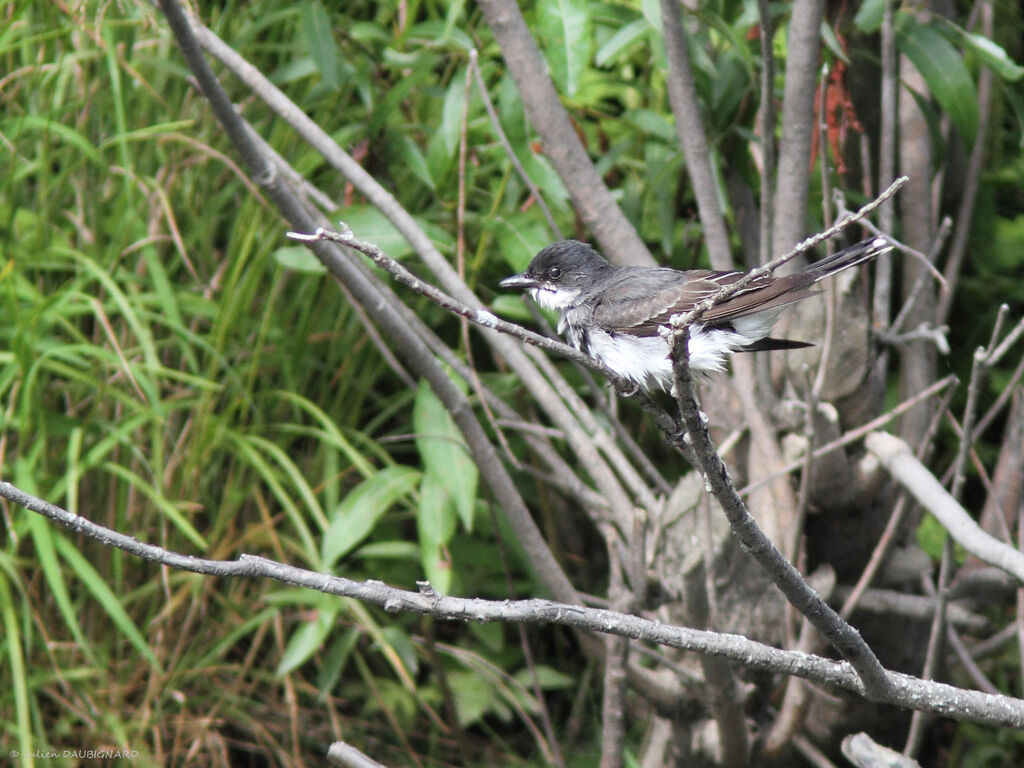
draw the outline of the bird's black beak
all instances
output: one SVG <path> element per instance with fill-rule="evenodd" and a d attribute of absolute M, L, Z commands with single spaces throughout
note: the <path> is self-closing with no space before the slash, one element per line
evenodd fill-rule
<path fill-rule="evenodd" d="M 508 277 L 504 279 L 498 284 L 501 289 L 527 289 L 536 287 L 540 284 L 538 280 L 530 276 L 526 272 Z"/>

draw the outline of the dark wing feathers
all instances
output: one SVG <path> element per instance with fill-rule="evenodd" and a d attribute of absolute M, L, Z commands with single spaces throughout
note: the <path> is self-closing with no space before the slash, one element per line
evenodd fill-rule
<path fill-rule="evenodd" d="M 643 336 L 656 336 L 658 327 L 667 324 L 671 316 L 688 312 L 697 304 L 743 277 L 744 272 L 716 272 L 709 270 L 694 270 L 684 273 L 672 270 L 637 271 L 624 268 L 613 299 L 603 301 L 595 307 L 593 318 L 596 324 L 608 330 Z M 818 291 L 798 289 L 808 283 L 806 276 L 794 275 L 780 278 L 765 277 L 750 283 L 733 296 L 704 313 L 702 320 L 707 324 L 723 324 L 736 317 L 784 306 L 814 295 Z"/>
<path fill-rule="evenodd" d="M 598 304 L 593 311 L 593 321 L 606 330 L 644 336 L 656 335 L 660 326 L 667 324 L 671 316 L 691 311 L 695 305 L 742 278 L 745 273 L 737 271 L 719 272 L 708 270 L 693 270 L 684 272 L 668 269 L 651 269 L 620 267 L 614 297 Z M 882 236 L 862 241 L 818 262 L 810 264 L 794 274 L 780 277 L 766 276 L 753 281 L 729 298 L 704 313 L 700 321 L 707 325 L 726 325 L 733 319 L 786 306 L 819 293 L 810 286 L 824 278 L 891 250 L 889 243 Z"/>

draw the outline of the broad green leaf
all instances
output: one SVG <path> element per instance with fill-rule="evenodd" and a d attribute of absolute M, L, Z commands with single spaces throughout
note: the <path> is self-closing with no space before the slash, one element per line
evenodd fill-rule
<path fill-rule="evenodd" d="M 294 631 L 289 639 L 276 670 L 277 676 L 282 676 L 301 666 L 314 654 L 320 650 L 336 623 L 337 609 L 326 605 L 317 610 L 315 618 L 302 624 Z"/>
<path fill-rule="evenodd" d="M 374 243 L 391 258 L 400 259 L 412 253 L 412 248 L 391 221 L 384 216 L 377 207 L 365 204 L 358 204 L 339 211 L 339 218 L 350 228 L 357 238 Z"/>
<path fill-rule="evenodd" d="M 420 556 L 416 544 L 409 541 L 393 541 L 377 541 L 368 543 L 361 547 L 357 553 L 358 557 L 365 559 L 375 558 L 380 559 L 390 559 L 415 561 Z"/>
<path fill-rule="evenodd" d="M 399 659 L 404 668 L 414 675 L 419 671 L 419 660 L 414 646 L 408 634 L 402 629 L 394 625 L 389 625 L 381 628 L 378 639 L 383 649 L 391 651 Z"/>
<path fill-rule="evenodd" d="M 649 28 L 647 21 L 641 18 L 633 21 L 618 29 L 601 47 L 595 55 L 595 64 L 599 67 L 603 67 L 613 62 L 628 49 L 641 40 L 646 36 Z"/>
<path fill-rule="evenodd" d="M 451 416 L 425 380 L 421 380 L 416 396 L 413 412 L 413 424 L 416 435 L 416 444 L 427 474 L 432 475 L 450 495 L 464 527 L 468 530 L 472 529 L 478 482 L 478 469 L 469 454 L 465 441 Z"/>
<path fill-rule="evenodd" d="M 875 33 L 881 26 L 883 20 L 885 0 L 863 0 L 854 18 L 854 25 L 856 29 L 864 33 L 869 34 Z"/>
<path fill-rule="evenodd" d="M 436 186 L 425 157 L 417 144 L 410 138 L 402 134 L 390 134 L 390 138 L 406 168 L 430 189 L 435 190 Z"/>
<path fill-rule="evenodd" d="M 428 44 L 432 50 L 445 49 L 449 50 L 459 49 L 466 54 L 476 47 L 474 40 L 466 33 L 458 21 L 449 22 L 439 19 L 433 19 L 417 23 L 409 29 L 408 38 L 429 41 Z M 454 2 L 448 9 L 448 17 L 452 20 L 452 12 L 458 10 Z"/>
<path fill-rule="evenodd" d="M 574 688 L 578 683 L 575 678 L 547 665 L 537 665 L 534 669 L 539 686 L 543 690 L 566 690 Z M 534 676 L 530 669 L 524 668 L 515 673 L 513 678 L 527 690 L 532 691 L 534 683 Z"/>
<path fill-rule="evenodd" d="M 952 121 L 967 144 L 973 143 L 978 128 L 978 103 L 975 85 L 966 67 L 963 57 L 949 41 L 932 26 L 921 23 L 909 14 L 901 13 L 897 15 L 896 41 L 898 49 L 910 59 L 920 72 L 933 96 Z"/>
<path fill-rule="evenodd" d="M 661 13 L 661 6 L 659 0 L 641 0 L 641 8 L 643 16 L 648 23 L 657 33 L 657 37 L 659 40 L 663 38 L 663 23 Z"/>
<path fill-rule="evenodd" d="M 317 677 L 317 686 L 321 698 L 325 698 L 335 687 L 357 642 L 363 633 L 358 627 L 351 627 L 332 641 L 324 653 L 320 671 Z"/>
<path fill-rule="evenodd" d="M 442 177 L 449 163 L 453 161 L 459 143 L 462 115 L 465 102 L 465 68 L 460 68 L 456 74 L 450 79 L 443 102 L 440 122 L 429 143 L 427 157 L 427 163 L 431 178 L 438 179 Z"/>
<path fill-rule="evenodd" d="M 317 0 L 307 0 L 301 6 L 301 27 L 304 48 L 309 51 L 311 57 L 321 74 L 324 83 L 333 91 L 340 87 L 338 64 L 338 51 L 333 38 L 331 21 L 322 3 Z"/>
<path fill-rule="evenodd" d="M 466 0 L 455 0 L 449 2 L 445 20 L 445 30 L 444 39 L 450 39 L 455 34 L 455 41 L 462 46 L 467 53 L 475 47 L 472 41 L 461 29 L 465 24 L 465 10 Z"/>
<path fill-rule="evenodd" d="M 490 305 L 491 310 L 500 316 L 504 318 L 521 322 L 528 323 L 532 321 L 533 315 L 524 303 L 520 294 L 505 294 L 494 297 Z"/>
<path fill-rule="evenodd" d="M 291 245 L 278 248 L 273 252 L 273 258 L 280 265 L 286 269 L 307 274 L 322 274 L 326 272 L 326 268 L 309 249 L 304 246 Z"/>
<path fill-rule="evenodd" d="M 451 688 L 455 705 L 458 724 L 462 729 L 480 721 L 487 713 L 496 715 L 505 723 L 510 719 L 511 711 L 499 692 L 487 679 L 474 671 L 459 670 L 449 674 L 448 683 Z"/>
<path fill-rule="evenodd" d="M 942 24 L 946 30 L 952 33 L 961 44 L 972 50 L 987 67 L 1002 78 L 1009 81 L 1017 81 L 1024 73 L 1024 68 L 1015 62 L 999 44 L 977 33 L 970 33 L 951 21 L 941 16 L 934 17 Z"/>
<path fill-rule="evenodd" d="M 538 26 L 543 40 L 547 62 L 554 80 L 561 91 L 571 99 L 576 93 L 582 76 L 589 64 L 592 45 L 591 22 L 588 0 L 552 0 L 538 4 Z"/>
<path fill-rule="evenodd" d="M 469 623 L 467 627 L 472 635 L 489 651 L 493 653 L 498 653 L 506 647 L 505 636 L 505 627 L 503 623 L 499 622 L 483 623 Z"/>
<path fill-rule="evenodd" d="M 923 517 L 916 530 L 916 539 L 919 546 L 936 562 L 941 559 L 944 545 L 948 534 L 945 528 L 932 516 L 928 514 Z"/>
<path fill-rule="evenodd" d="M 849 65 L 850 61 L 848 56 L 842 45 L 838 39 L 830 23 L 823 20 L 820 27 L 820 35 L 825 44 L 835 57 Z"/>
<path fill-rule="evenodd" d="M 488 223 L 488 229 L 492 232 L 505 263 L 512 272 L 520 272 L 524 270 L 536 253 L 551 242 L 550 235 L 544 223 L 525 214 L 517 213 L 507 218 L 496 219 Z"/>
<path fill-rule="evenodd" d="M 419 509 L 417 517 L 418 539 L 420 544 L 421 564 L 425 575 L 437 591 L 443 594 L 450 594 L 452 575 L 452 563 L 446 555 L 447 545 L 456 529 L 458 518 L 452 498 L 447 489 L 436 476 L 428 472 L 424 476 L 420 486 Z"/>
<path fill-rule="evenodd" d="M 676 130 L 671 121 L 662 113 L 648 109 L 635 109 L 623 113 L 622 119 L 642 132 L 652 135 L 673 146 L 677 143 Z"/>
<path fill-rule="evenodd" d="M 342 501 L 335 513 L 333 519 L 324 536 L 323 545 L 323 566 L 329 569 L 343 556 L 360 544 L 372 530 L 380 518 L 401 498 L 414 489 L 422 474 L 414 468 L 398 465 L 384 468 L 355 487 Z"/>
<path fill-rule="evenodd" d="M 973 49 L 987 66 L 1004 79 L 1011 81 L 1018 81 L 1024 74 L 1024 68 L 1013 60 L 1002 47 L 993 41 L 978 34 L 972 33 L 965 33 L 964 42 Z"/>

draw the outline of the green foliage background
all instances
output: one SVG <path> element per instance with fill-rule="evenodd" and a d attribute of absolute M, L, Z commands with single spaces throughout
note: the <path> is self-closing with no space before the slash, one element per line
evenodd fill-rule
<path fill-rule="evenodd" d="M 157 13 L 145 3 L 45 3 L 11 0 L 0 25 L 0 476 L 92 520 L 177 551 L 219 558 L 258 552 L 299 565 L 408 586 L 425 575 L 448 592 L 488 597 L 536 591 L 475 478 L 452 424 L 430 391 L 394 371 L 337 285 L 285 240 L 283 224 L 242 174 Z M 21 509 L 3 508 L 0 568 L 3 666 L 0 670 L 0 744 L 43 749 L 138 749 L 140 764 L 296 764 L 341 737 L 388 761 L 528 763 L 543 757 L 537 704 L 514 627 L 442 625 L 266 583 L 222 582 L 154 567 L 59 530 Z M 454 253 L 460 131 L 466 114 L 466 275 L 482 294 L 553 238 L 497 141 L 474 86 L 466 87 L 469 49 L 478 48 L 482 72 L 512 145 L 566 232 L 580 234 L 564 188 L 546 161 L 479 11 L 464 2 L 348 3 L 339 8 L 305 2 L 202 4 L 203 21 L 264 72 L 399 198 L 447 253 Z M 663 261 L 686 267 L 700 259 L 700 237 L 665 94 L 665 66 L 654 3 L 565 0 L 527 14 L 578 129 L 625 211 Z M 1004 84 L 963 306 L 975 321 L 953 329 L 960 350 L 980 342 L 997 299 L 1023 309 L 1024 166 L 1013 86 Z M 695 62 L 717 163 L 734 165 L 757 187 L 749 148 L 757 93 L 754 3 L 708 3 Z M 527 628 L 559 732 L 575 747 L 572 764 L 591 764 L 599 718 L 599 691 L 571 638 L 558 631 Z M 411 253 L 393 229 L 267 109 L 227 76 L 224 82 L 260 135 L 335 201 L 356 233 L 404 259 Z M 531 491 L 546 531 L 584 589 L 602 590 L 602 578 L 575 520 L 539 487 Z M 452 345 L 461 346 L 458 324 L 434 307 L 416 304 Z M 480 349 L 476 360 L 496 390 L 512 388 Z M 950 45 L 964 77 L 973 78 L 983 61 Z M 853 64 L 871 70 L 872 49 L 854 33 Z M 969 127 L 968 106 L 940 103 Z M 518 298 L 495 304 L 522 317 Z"/>

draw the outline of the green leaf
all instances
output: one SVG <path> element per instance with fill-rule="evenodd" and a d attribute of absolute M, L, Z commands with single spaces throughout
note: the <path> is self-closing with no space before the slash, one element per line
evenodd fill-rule
<path fill-rule="evenodd" d="M 499 693 L 489 681 L 474 671 L 461 670 L 450 673 L 448 680 L 453 696 L 459 728 L 465 728 L 479 721 L 487 714 L 496 714 L 504 721 L 508 721 L 510 714 L 508 706 L 503 702 Z"/>
<path fill-rule="evenodd" d="M 544 224 L 524 214 L 517 213 L 506 218 L 496 219 L 489 223 L 489 230 L 495 238 L 504 261 L 513 272 L 522 272 L 538 251 L 550 243 L 550 236 Z"/>
<path fill-rule="evenodd" d="M 309 53 L 321 74 L 323 81 L 332 91 L 340 88 L 338 61 L 338 51 L 333 38 L 331 21 L 322 3 L 317 0 L 308 0 L 301 6 L 301 23 L 303 46 Z"/>
<path fill-rule="evenodd" d="M 315 618 L 302 624 L 294 631 L 289 639 L 276 670 L 277 676 L 282 676 L 299 667 L 321 648 L 335 626 L 337 615 L 337 609 L 326 605 L 317 610 Z"/>
<path fill-rule="evenodd" d="M 400 259 L 412 253 L 412 248 L 391 221 L 384 216 L 377 207 L 365 204 L 358 204 L 342 210 L 339 215 L 341 220 L 350 227 L 357 238 L 372 242 L 388 255 L 395 259 Z"/>
<path fill-rule="evenodd" d="M 394 146 L 407 169 L 431 190 L 436 190 L 436 184 L 431 174 L 425 157 L 417 144 L 409 137 L 402 134 L 392 135 L 390 137 Z"/>
<path fill-rule="evenodd" d="M 375 137 L 382 132 L 385 125 L 390 118 L 395 115 L 395 121 L 404 125 L 407 119 L 401 113 L 402 105 L 413 91 L 426 87 L 432 79 L 435 56 L 424 56 L 417 57 L 415 66 L 409 74 L 398 81 L 377 104 L 370 116 L 366 130 L 368 135 Z"/>
<path fill-rule="evenodd" d="M 577 682 L 575 678 L 565 673 L 546 665 L 539 664 L 534 669 L 539 687 L 543 690 L 567 690 L 575 688 Z M 534 677 L 532 671 L 525 668 L 516 672 L 513 678 L 527 690 L 533 691 Z"/>
<path fill-rule="evenodd" d="M 941 16 L 935 16 L 937 20 L 942 23 L 945 29 L 953 34 L 960 43 L 973 51 L 986 66 L 1003 79 L 1011 82 L 1020 79 L 1024 72 L 1024 68 L 1015 62 L 999 44 L 977 33 L 969 33 L 960 26 Z"/>
<path fill-rule="evenodd" d="M 920 23 L 917 19 L 907 13 L 898 13 L 896 25 L 896 41 L 898 49 L 910 59 L 920 72 L 933 96 L 952 121 L 965 141 L 970 145 L 975 140 L 978 124 L 978 103 L 975 85 L 966 67 L 963 57 L 949 41 L 932 26 Z"/>
<path fill-rule="evenodd" d="M 879 30 L 883 20 L 885 0 L 864 0 L 861 4 L 854 18 L 854 25 L 857 30 L 867 34 L 871 34 Z"/>
<path fill-rule="evenodd" d="M 78 647 L 91 664 L 100 665 L 99 661 L 79 622 L 78 613 L 72 600 L 55 550 L 54 539 L 63 536 L 39 515 L 29 515 L 27 519 L 36 551 L 36 562 L 47 583 L 47 587 L 52 599 L 60 610 L 68 629 L 74 637 Z"/>
<path fill-rule="evenodd" d="M 450 80 L 443 103 L 440 123 L 430 141 L 427 156 L 427 164 L 431 178 L 438 179 L 442 177 L 448 165 L 454 158 L 459 142 L 462 114 L 465 102 L 465 68 L 461 68 Z"/>
<path fill-rule="evenodd" d="M 591 23 L 588 0 L 552 0 L 538 4 L 538 25 L 552 77 L 565 95 L 571 98 L 576 94 L 582 76 L 589 64 L 592 46 Z"/>
<path fill-rule="evenodd" d="M 156 670 L 160 670 L 160 663 L 151 649 L 145 635 L 136 625 L 124 604 L 126 598 L 122 595 L 116 594 L 107 581 L 83 555 L 77 547 L 62 536 L 55 536 L 53 540 L 56 550 L 74 572 L 85 591 L 89 593 L 93 601 L 100 605 L 110 619 L 112 623 L 143 658 Z"/>
<path fill-rule="evenodd" d="M 324 567 L 330 568 L 343 556 L 360 544 L 374 527 L 382 515 L 388 511 L 396 502 L 415 488 L 422 474 L 412 467 L 397 465 L 384 468 L 355 487 L 342 501 L 335 513 L 332 521 L 325 534 L 322 547 Z"/>
<path fill-rule="evenodd" d="M 415 544 L 409 541 L 376 541 L 368 543 L 361 547 L 356 555 L 364 560 L 372 558 L 416 561 L 418 557 L 418 550 Z"/>
<path fill-rule="evenodd" d="M 381 628 L 378 638 L 381 647 L 391 649 L 405 668 L 413 675 L 417 674 L 419 670 L 419 661 L 415 647 L 407 632 L 397 626 L 389 625 Z"/>
<path fill-rule="evenodd" d="M 1024 75 L 1024 68 L 1011 59 L 1005 50 L 994 41 L 974 33 L 966 33 L 964 39 L 966 44 L 972 48 L 990 69 L 1004 79 L 1011 81 L 1016 81 Z"/>
<path fill-rule="evenodd" d="M 648 22 L 641 18 L 633 21 L 619 28 L 601 47 L 595 55 L 595 64 L 599 67 L 603 67 L 613 62 L 629 48 L 646 36 L 649 28 Z"/>
<path fill-rule="evenodd" d="M 842 45 L 838 39 L 831 25 L 828 21 L 823 20 L 820 27 L 820 35 L 826 46 L 836 58 L 849 65 L 850 61 L 848 56 Z"/>
<path fill-rule="evenodd" d="M 362 634 L 361 630 L 356 627 L 351 627 L 333 640 L 323 655 L 323 662 L 317 678 L 317 686 L 321 697 L 326 697 L 334 688 L 338 681 L 357 642 Z"/>
<path fill-rule="evenodd" d="M 642 132 L 658 138 L 672 146 L 676 145 L 677 137 L 675 128 L 671 121 L 662 113 L 648 109 L 637 109 L 624 112 L 622 118 L 625 122 Z"/>
<path fill-rule="evenodd" d="M 280 247 L 273 252 L 273 258 L 280 265 L 286 269 L 297 272 L 309 274 L 322 274 L 326 272 L 326 268 L 306 246 L 293 245 Z"/>
<path fill-rule="evenodd" d="M 529 323 L 533 321 L 533 316 L 523 299 L 522 295 L 513 295 L 509 294 L 496 296 L 491 302 L 490 307 L 493 312 L 504 318 L 525 323 Z"/>
<path fill-rule="evenodd" d="M 452 575 L 452 563 L 447 554 L 447 545 L 455 531 L 458 519 L 451 495 L 445 486 L 431 472 L 424 475 L 420 486 L 419 509 L 417 517 L 418 537 L 420 545 L 421 563 L 425 575 L 437 591 L 443 594 L 450 594 Z"/>
<path fill-rule="evenodd" d="M 416 396 L 413 411 L 413 424 L 416 435 L 416 444 L 427 474 L 432 476 L 450 495 L 465 528 L 471 531 L 476 500 L 478 480 L 478 470 L 470 455 L 462 435 L 451 416 L 425 380 L 421 380 Z"/>

